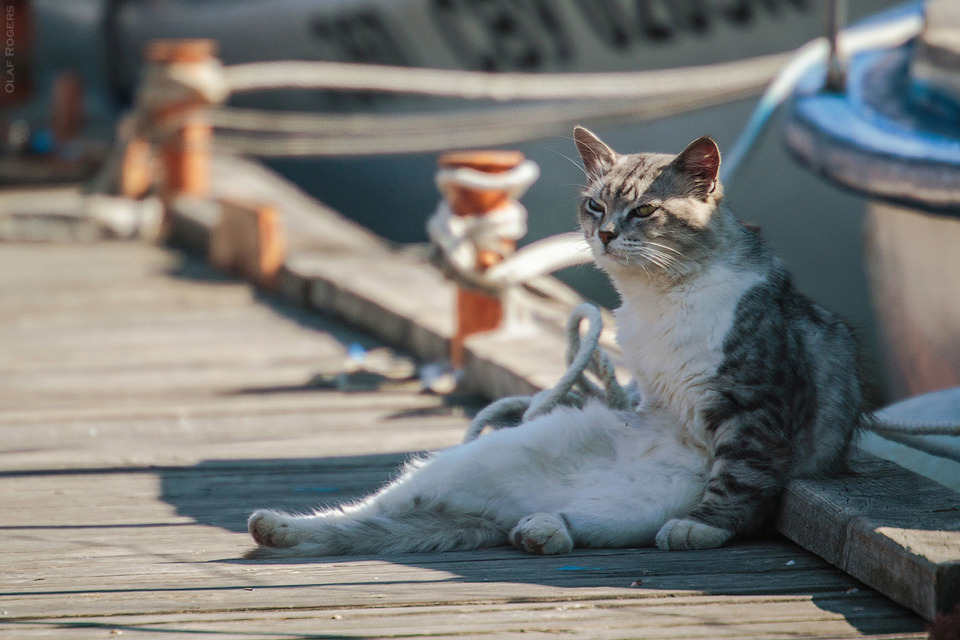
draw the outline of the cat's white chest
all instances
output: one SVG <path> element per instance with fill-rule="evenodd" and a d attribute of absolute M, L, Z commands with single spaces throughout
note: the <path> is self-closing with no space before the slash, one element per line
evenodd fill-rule
<path fill-rule="evenodd" d="M 708 446 L 702 425 L 698 424 L 699 408 L 708 397 L 708 383 L 715 375 L 724 358 L 723 343 L 733 323 L 738 302 L 746 291 L 762 280 L 762 276 L 755 273 L 736 271 L 724 266 L 713 266 L 683 289 L 665 293 L 638 286 L 621 289 L 624 304 L 616 311 L 618 343 L 647 403 L 666 409 L 680 421 L 682 429 L 699 444 Z"/>

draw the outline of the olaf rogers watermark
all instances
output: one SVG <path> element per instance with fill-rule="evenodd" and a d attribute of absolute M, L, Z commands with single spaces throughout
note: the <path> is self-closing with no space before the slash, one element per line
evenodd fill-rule
<path fill-rule="evenodd" d="M 16 88 L 16 67 L 15 63 L 16 49 L 15 29 L 16 23 L 16 10 L 13 4 L 5 4 L 3 18 L 3 55 L 4 65 L 2 82 L 4 94 L 13 94 Z"/>

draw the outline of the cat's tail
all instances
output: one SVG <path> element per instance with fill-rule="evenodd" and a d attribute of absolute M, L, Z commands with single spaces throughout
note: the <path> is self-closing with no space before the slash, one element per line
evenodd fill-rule
<path fill-rule="evenodd" d="M 253 513 L 248 522 L 248 529 L 259 546 L 247 554 L 247 558 L 268 558 L 421 552 L 434 552 L 473 549 L 507 544 L 507 532 L 492 521 L 481 517 L 426 509 L 412 508 L 401 513 L 371 513 L 372 509 L 349 507 L 320 512 L 311 516 L 296 516 L 275 511 L 263 510 Z"/>

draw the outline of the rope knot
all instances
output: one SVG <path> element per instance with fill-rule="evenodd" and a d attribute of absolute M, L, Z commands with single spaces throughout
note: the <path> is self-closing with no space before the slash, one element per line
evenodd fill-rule
<path fill-rule="evenodd" d="M 527 233 L 527 211 L 517 200 L 539 176 L 539 167 L 533 161 L 523 160 L 509 170 L 492 173 L 461 166 L 440 169 L 436 178 L 437 187 L 444 196 L 427 225 L 427 232 L 438 251 L 437 261 L 446 266 L 448 275 L 471 286 L 486 289 L 498 289 L 497 285 L 486 281 L 482 274 L 486 267 L 480 257 L 485 253 L 497 254 L 502 259 L 505 252 L 511 252 L 515 242 Z"/>

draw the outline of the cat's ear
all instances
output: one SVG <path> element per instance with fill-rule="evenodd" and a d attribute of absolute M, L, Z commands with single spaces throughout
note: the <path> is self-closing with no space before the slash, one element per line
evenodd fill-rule
<path fill-rule="evenodd" d="M 593 133 L 585 128 L 578 126 L 574 128 L 574 137 L 578 151 L 588 174 L 595 177 L 601 176 L 616 162 L 617 154 Z"/>
<path fill-rule="evenodd" d="M 704 197 L 713 192 L 716 188 L 719 177 L 719 169 L 721 160 L 718 146 L 713 139 L 708 136 L 703 136 L 692 142 L 673 160 L 672 164 L 675 169 L 693 179 L 694 189 L 697 194 Z"/>

